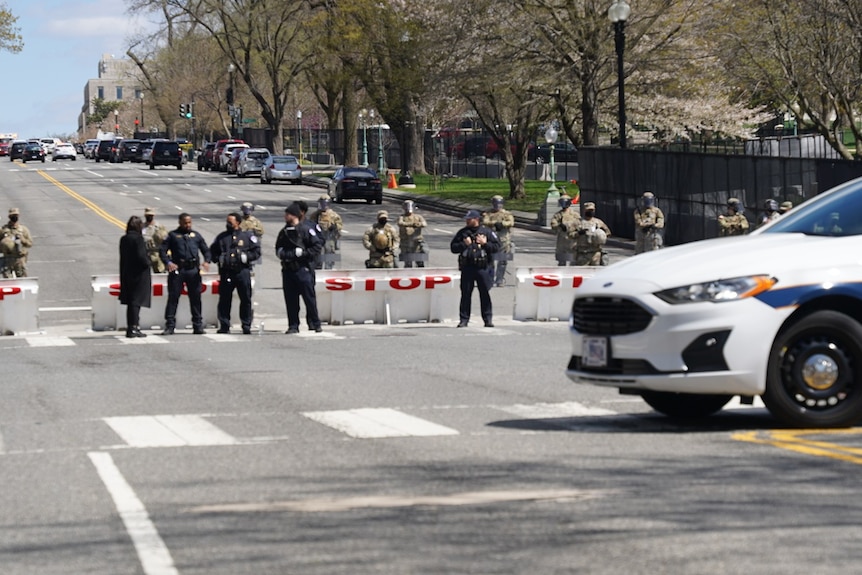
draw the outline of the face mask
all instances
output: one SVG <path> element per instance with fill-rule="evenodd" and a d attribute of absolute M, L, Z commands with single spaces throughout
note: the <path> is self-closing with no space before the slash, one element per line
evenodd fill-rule
<path fill-rule="evenodd" d="M 145 219 L 147 223 L 151 223 L 153 221 L 154 217 L 153 215 L 147 215 L 146 214 Z"/>
<path fill-rule="evenodd" d="M 233 225 L 229 223 L 227 223 L 226 226 L 225 225 L 227 231 L 232 232 L 234 229 Z"/>
<path fill-rule="evenodd" d="M 387 223 L 387 219 L 385 218 L 382 218 L 378 219 L 378 224 L 382 226 L 386 224 Z"/>
<path fill-rule="evenodd" d="M 251 214 L 251 209 L 247 208 L 242 208 L 242 211 L 243 215 L 248 216 Z"/>
<path fill-rule="evenodd" d="M 17 215 L 14 215 L 10 216 L 10 221 L 13 222 L 17 222 L 19 218 L 19 216 Z"/>

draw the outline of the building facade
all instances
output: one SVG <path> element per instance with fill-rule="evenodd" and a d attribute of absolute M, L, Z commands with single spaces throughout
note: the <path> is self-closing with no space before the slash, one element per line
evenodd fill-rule
<path fill-rule="evenodd" d="M 83 104 L 78 120 L 78 136 L 80 140 L 96 137 L 101 133 L 115 132 L 115 122 L 120 125 L 119 132 L 133 133 L 138 126 L 132 124 L 136 118 L 142 123 L 135 114 L 139 107 L 142 116 L 143 110 L 143 91 L 135 75 L 136 68 L 133 62 L 127 59 L 118 59 L 109 54 L 103 54 L 98 64 L 98 74 L 96 78 L 89 79 L 84 87 Z M 94 113 L 93 100 L 98 98 L 108 102 L 117 101 L 125 103 L 115 118 L 107 118 L 100 124 L 88 125 L 87 118 Z"/>

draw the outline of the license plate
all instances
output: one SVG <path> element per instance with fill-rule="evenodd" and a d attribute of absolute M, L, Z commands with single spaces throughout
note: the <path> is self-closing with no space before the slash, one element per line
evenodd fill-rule
<path fill-rule="evenodd" d="M 608 358 L 608 339 L 605 337 L 585 336 L 582 340 L 582 364 L 586 366 L 595 367 L 606 367 Z"/>
<path fill-rule="evenodd" d="M 359 182 L 356 184 L 360 187 L 366 187 L 367 185 L 367 183 L 365 182 Z"/>

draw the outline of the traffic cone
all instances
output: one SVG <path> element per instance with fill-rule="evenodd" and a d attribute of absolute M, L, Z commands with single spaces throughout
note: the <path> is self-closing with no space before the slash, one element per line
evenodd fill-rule
<path fill-rule="evenodd" d="M 397 184 L 394 172 L 389 174 L 388 189 L 397 189 Z"/>

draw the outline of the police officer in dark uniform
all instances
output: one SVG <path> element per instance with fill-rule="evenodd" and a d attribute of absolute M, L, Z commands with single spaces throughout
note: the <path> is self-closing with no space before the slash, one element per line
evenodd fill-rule
<path fill-rule="evenodd" d="M 201 264 L 206 272 L 211 261 L 210 250 L 206 242 L 200 234 L 192 230 L 192 217 L 187 213 L 182 213 L 178 216 L 179 228 L 170 232 L 160 247 L 160 256 L 167 269 L 168 300 L 165 311 L 165 328 L 161 335 L 173 335 L 176 324 L 176 312 L 183 285 L 185 284 L 189 299 L 194 334 L 204 334 L 201 301 L 202 282 L 200 272 Z M 205 258 L 202 265 L 199 259 L 199 253 Z"/>
<path fill-rule="evenodd" d="M 492 255 L 501 250 L 501 243 L 494 231 L 480 224 L 481 214 L 476 210 L 469 210 L 465 216 L 466 226 L 457 232 L 450 244 L 451 252 L 459 255 L 458 261 L 461 272 L 460 286 L 461 294 L 459 314 L 460 320 L 458 327 L 467 327 L 470 318 L 472 297 L 474 286 L 478 288 L 480 298 L 481 312 L 485 327 L 493 327 L 492 317 L 493 313 L 490 291 L 493 284 L 493 262 Z"/>
<path fill-rule="evenodd" d="M 230 332 L 232 296 L 235 288 L 239 296 L 240 302 L 239 313 L 243 334 L 250 334 L 253 316 L 251 270 L 252 264 L 260 258 L 261 249 L 258 237 L 254 232 L 240 230 L 242 216 L 238 213 L 230 213 L 226 219 L 226 231 L 220 233 L 210 248 L 212 259 L 218 263 L 220 276 L 219 295 L 217 310 L 219 325 L 218 333 L 226 334 Z"/>
<path fill-rule="evenodd" d="M 301 296 L 306 308 L 308 328 L 318 332 L 322 331 L 316 303 L 314 262 L 316 257 L 323 251 L 324 243 L 321 232 L 314 223 L 302 221 L 303 213 L 298 203 L 293 203 L 285 209 L 285 227 L 279 232 L 275 246 L 277 255 L 281 261 L 282 269 L 283 290 L 288 318 L 288 327 L 287 334 L 299 334 L 299 300 Z"/>

